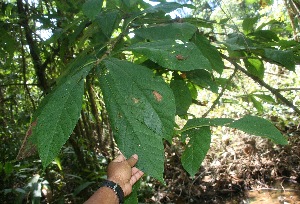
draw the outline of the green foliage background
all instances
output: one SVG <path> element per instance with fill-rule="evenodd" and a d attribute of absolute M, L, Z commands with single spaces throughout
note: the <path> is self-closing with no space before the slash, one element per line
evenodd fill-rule
<path fill-rule="evenodd" d="M 151 177 L 163 182 L 164 160 L 164 145 L 172 145 L 174 139 L 180 139 L 182 147 L 181 163 L 190 176 L 195 176 L 210 146 L 212 126 L 221 126 L 238 129 L 246 133 L 267 138 L 280 145 L 287 145 L 287 140 L 270 121 L 258 116 L 263 113 L 265 104 L 286 106 L 299 115 L 299 103 L 281 93 L 281 89 L 273 86 L 266 80 L 267 64 L 277 65 L 283 72 L 295 72 L 297 66 L 300 62 L 300 47 L 295 27 L 300 25 L 292 21 L 291 26 L 284 21 L 271 18 L 265 21 L 265 14 L 257 14 L 253 10 L 264 7 L 257 2 L 242 2 L 240 7 L 250 11 L 247 16 L 241 14 L 233 6 L 230 12 L 233 16 L 213 17 L 212 12 L 225 6 L 217 2 L 205 3 L 196 1 L 190 4 L 160 1 L 155 7 L 141 0 L 125 1 L 121 0 L 103 1 L 99 0 L 26 2 L 18 1 L 2 1 L 0 21 L 2 36 L 0 43 L 1 82 L 0 98 L 2 155 L 0 166 L 3 185 L 2 193 L 6 196 L 12 193 L 17 194 L 20 201 L 30 192 L 40 192 L 31 196 L 39 202 L 41 197 L 41 186 L 47 186 L 46 181 L 54 182 L 57 178 L 67 176 L 71 165 L 76 165 L 76 169 L 84 169 L 78 175 L 80 182 L 74 182 L 73 186 L 78 186 L 72 198 L 61 195 L 57 199 L 72 199 L 76 203 L 77 195 L 85 190 L 103 178 L 106 164 L 115 154 L 115 145 L 128 157 L 135 153 L 139 155 L 138 167 Z M 238 76 L 242 76 L 242 81 L 252 80 L 264 90 L 255 90 L 238 96 L 241 101 L 251 104 L 255 111 L 248 111 L 249 115 L 240 116 L 240 118 L 212 118 L 207 116 L 217 106 L 222 104 L 227 99 L 222 95 L 228 90 L 238 93 L 242 87 L 234 79 Z M 41 161 L 35 171 L 44 176 L 30 181 L 24 187 L 12 188 L 11 181 L 22 178 L 21 168 L 35 169 L 31 162 L 36 160 L 36 151 Z M 202 96 L 208 92 L 217 96 L 215 100 L 209 101 L 210 107 L 205 107 L 205 113 L 200 117 L 190 112 L 191 106 L 203 104 Z M 173 19 L 169 14 L 183 12 L 182 8 L 191 8 L 191 13 Z M 175 116 L 187 120 L 183 128 L 176 124 Z M 130 199 L 137 201 L 136 188 Z M 230 98 L 229 104 L 240 103 L 234 98 Z M 22 162 L 15 160 L 19 148 L 18 159 L 25 158 Z M 284 87 L 288 90 L 298 90 L 294 87 Z M 54 175 L 53 171 L 62 171 Z M 75 158 L 78 163 L 72 164 Z M 19 142 L 25 136 L 23 143 Z"/>

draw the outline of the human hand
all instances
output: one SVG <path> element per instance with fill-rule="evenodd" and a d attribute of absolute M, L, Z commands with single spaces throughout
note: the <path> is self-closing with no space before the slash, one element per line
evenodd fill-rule
<path fill-rule="evenodd" d="M 129 195 L 132 191 L 132 187 L 144 174 L 142 171 L 135 167 L 134 167 L 138 160 L 138 155 L 135 154 L 130 157 L 132 158 L 127 159 L 122 155 L 124 154 L 121 154 L 113 160 L 108 166 L 107 173 L 107 179 L 116 183 L 119 184 L 123 191 L 125 196 Z"/>

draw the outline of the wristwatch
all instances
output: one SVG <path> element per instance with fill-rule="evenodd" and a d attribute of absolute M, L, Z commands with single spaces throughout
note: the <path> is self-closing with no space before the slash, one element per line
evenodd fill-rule
<path fill-rule="evenodd" d="M 116 183 L 109 180 L 105 180 L 101 183 L 100 187 L 108 187 L 112 189 L 115 193 L 119 199 L 119 203 L 122 204 L 124 199 L 124 193 L 121 187 Z"/>

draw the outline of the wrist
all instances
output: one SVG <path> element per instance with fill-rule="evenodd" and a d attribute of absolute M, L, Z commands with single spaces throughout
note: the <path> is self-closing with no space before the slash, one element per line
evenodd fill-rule
<path fill-rule="evenodd" d="M 107 180 L 111 181 L 119 185 L 123 191 L 124 193 L 125 185 L 123 182 L 122 183 L 120 179 L 108 177 Z"/>
<path fill-rule="evenodd" d="M 123 203 L 124 201 L 124 193 L 122 187 L 116 182 L 109 179 L 108 180 L 104 180 L 102 183 L 100 187 L 107 187 L 114 191 L 114 192 L 118 198 L 119 199 L 119 203 Z"/>

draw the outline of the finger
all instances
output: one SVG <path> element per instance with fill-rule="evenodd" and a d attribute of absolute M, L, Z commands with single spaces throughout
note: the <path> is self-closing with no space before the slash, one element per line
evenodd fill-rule
<path fill-rule="evenodd" d="M 131 175 L 133 175 L 137 173 L 139 171 L 140 171 L 138 168 L 134 167 L 132 169 Z"/>
<path fill-rule="evenodd" d="M 135 154 L 133 155 L 127 160 L 128 164 L 132 167 L 136 164 L 138 159 L 138 155 Z"/>
<path fill-rule="evenodd" d="M 126 159 L 122 153 L 116 157 L 113 161 L 114 162 L 121 162 L 126 160 Z"/>
<path fill-rule="evenodd" d="M 144 172 L 143 172 L 139 170 L 133 175 L 132 176 L 130 180 L 130 184 L 133 185 L 144 175 Z"/>

